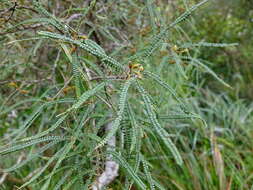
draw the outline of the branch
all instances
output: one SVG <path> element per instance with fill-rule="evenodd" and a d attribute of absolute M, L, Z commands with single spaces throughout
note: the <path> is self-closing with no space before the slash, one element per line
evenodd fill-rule
<path fill-rule="evenodd" d="M 107 155 L 105 165 L 105 169 L 103 173 L 98 177 L 92 186 L 92 190 L 101 190 L 106 186 L 112 182 L 118 175 L 119 166 L 116 162 L 112 160 L 112 155 L 108 154 L 110 155 Z M 110 151 L 115 150 L 116 142 L 116 138 L 114 135 L 107 143 L 107 150 Z M 110 131 L 112 128 L 112 122 L 111 122 L 107 124 L 105 129 L 106 131 Z"/>

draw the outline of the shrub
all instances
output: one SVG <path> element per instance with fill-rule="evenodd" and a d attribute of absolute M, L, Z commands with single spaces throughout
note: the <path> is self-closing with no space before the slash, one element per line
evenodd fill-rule
<path fill-rule="evenodd" d="M 150 155 L 163 160 L 162 164 L 168 164 L 178 172 L 190 158 L 183 152 L 188 144 L 183 140 L 187 135 L 192 136 L 205 129 L 206 123 L 188 100 L 195 95 L 202 82 L 199 77 L 199 72 L 206 72 L 227 87 L 231 87 L 221 79 L 207 66 L 208 62 L 195 56 L 199 46 L 212 47 L 222 47 L 234 45 L 205 42 L 192 42 L 179 24 L 185 20 L 192 21 L 189 17 L 198 8 L 207 2 L 206 0 L 190 7 L 170 24 L 167 24 L 168 7 L 160 7 L 151 1 L 140 2 L 131 0 L 129 4 L 123 1 L 101 2 L 91 1 L 84 7 L 79 1 L 73 2 L 42 2 L 34 0 L 29 4 L 25 0 L 18 3 L 2 1 L 6 11 L 2 11 L 5 27 L 2 31 L 1 43 L 4 43 L 2 54 L 8 54 L 4 61 L 2 78 L 6 88 L 2 89 L 2 94 L 8 94 L 7 98 L 1 97 L 2 104 L 0 114 L 3 127 L 2 132 L 3 140 L 0 152 L 5 166 L 3 173 L 14 172 L 15 176 L 8 181 L 23 187 L 39 189 L 87 189 L 91 187 L 94 189 L 101 184 L 103 174 L 109 175 L 108 170 L 114 168 L 114 175 L 106 178 L 109 184 L 118 174 L 117 169 L 118 165 L 122 170 L 114 185 L 117 189 L 129 189 L 133 186 L 138 189 L 167 189 L 167 183 L 159 179 L 159 169 L 152 170 Z M 179 119 L 192 123 L 190 130 L 184 128 L 185 122 L 175 122 Z M 178 186 L 172 179 L 171 184 Z"/>

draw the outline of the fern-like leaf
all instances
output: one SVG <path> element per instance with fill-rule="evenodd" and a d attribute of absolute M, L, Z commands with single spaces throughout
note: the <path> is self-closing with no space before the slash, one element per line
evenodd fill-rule
<path fill-rule="evenodd" d="M 75 40 L 60 34 L 44 31 L 39 31 L 38 34 L 44 36 L 54 39 L 56 39 L 64 41 L 69 43 L 74 44 L 85 50 L 91 54 L 98 57 L 102 59 L 102 61 L 108 62 L 110 66 L 115 67 L 115 68 L 120 70 L 124 70 L 124 68 L 121 64 L 111 57 L 110 57 L 103 53 L 105 52 L 101 52 L 100 47 L 98 50 L 97 46 L 95 49 L 92 45 L 91 47 L 91 43 L 86 44 L 81 41 Z"/>
<path fill-rule="evenodd" d="M 237 43 L 216 43 L 204 42 L 200 42 L 198 43 L 185 43 L 180 47 L 184 48 L 199 47 L 227 47 L 240 45 Z"/>
<path fill-rule="evenodd" d="M 198 59 L 186 56 L 181 56 L 181 58 L 186 60 L 190 60 L 192 64 L 198 67 L 200 67 L 204 69 L 204 70 L 210 74 L 221 83 L 225 86 L 229 88 L 233 88 L 223 80 L 213 71 L 207 66 L 200 61 Z"/>
<path fill-rule="evenodd" d="M 133 110 L 132 109 L 130 105 L 129 104 L 128 102 L 127 106 L 127 110 L 126 108 L 128 115 L 128 116 L 130 120 L 132 128 L 132 135 L 130 148 L 130 152 L 131 154 L 136 147 L 137 141 L 137 139 L 140 138 L 136 135 L 138 135 L 137 127 L 138 128 L 135 117 L 134 116 Z"/>
<path fill-rule="evenodd" d="M 61 141 L 56 140 L 58 141 L 53 141 L 49 143 L 41 148 L 35 153 L 33 153 L 26 158 L 26 160 L 25 160 L 20 163 L 15 164 L 15 165 L 10 168 L 5 169 L 2 171 L 6 172 L 9 172 L 14 171 L 21 167 L 25 165 L 30 161 L 39 157 L 41 153 L 42 153 L 53 146 L 60 142 Z"/>
<path fill-rule="evenodd" d="M 209 1 L 210 0 L 204 0 L 198 3 L 199 4 L 194 5 L 191 7 L 185 12 L 181 15 L 172 23 L 171 23 L 167 29 L 167 30 L 172 27 L 173 27 L 179 23 L 185 20 L 197 9 L 201 6 Z"/>
<path fill-rule="evenodd" d="M 109 132 L 103 140 L 97 145 L 95 149 L 100 148 L 98 147 L 104 146 L 105 143 L 113 136 L 114 136 L 120 125 L 121 120 L 122 120 L 125 107 L 127 98 L 127 93 L 130 86 L 133 81 L 135 81 L 135 78 L 131 78 L 126 82 L 125 83 L 121 91 L 119 101 L 119 109 L 117 113 L 117 117 L 113 122 L 111 130 Z"/>
<path fill-rule="evenodd" d="M 145 71 L 144 74 L 145 74 L 152 78 L 153 79 L 159 84 L 170 92 L 175 99 L 179 102 L 181 107 L 182 107 L 183 111 L 188 113 L 186 105 L 179 99 L 179 95 L 176 92 L 169 84 L 164 81 L 157 75 L 148 71 Z"/>
<path fill-rule="evenodd" d="M 112 160 L 113 159 L 122 167 L 126 170 L 126 171 L 131 177 L 135 182 L 141 189 L 146 190 L 146 186 L 140 178 L 133 169 L 123 157 L 118 153 L 114 151 L 107 152 L 112 156 Z"/>
<path fill-rule="evenodd" d="M 66 137 L 54 136 L 48 136 L 50 137 L 45 137 L 33 140 L 30 141 L 22 144 L 13 145 L 7 148 L 2 148 L 4 149 L 0 150 L 0 155 L 3 155 L 11 153 L 16 151 L 21 150 L 33 145 L 44 142 L 51 141 L 63 141 L 68 139 Z"/>
<path fill-rule="evenodd" d="M 27 141 L 39 138 L 44 136 L 48 134 L 58 128 L 61 124 L 67 117 L 69 115 L 63 115 L 63 116 L 59 118 L 56 122 L 57 123 L 55 123 L 48 129 L 42 132 L 37 134 L 34 136 L 22 139 L 21 141 Z"/>
<path fill-rule="evenodd" d="M 41 14 L 45 16 L 50 18 L 51 21 L 49 23 L 53 25 L 55 27 L 60 31 L 64 33 L 69 33 L 69 29 L 73 30 L 70 26 L 64 23 L 63 23 L 53 15 L 46 10 L 41 4 L 38 0 L 33 0 L 32 2 L 34 6 L 35 9 Z"/>
<path fill-rule="evenodd" d="M 143 102 L 144 100 L 145 105 L 149 118 L 150 121 L 155 129 L 157 133 L 164 143 L 169 149 L 173 155 L 177 163 L 177 164 L 181 165 L 183 162 L 183 161 L 176 147 L 169 137 L 169 135 L 166 130 L 164 130 L 157 120 L 155 112 L 153 111 L 149 97 L 145 95 L 145 91 L 143 87 L 137 82 L 135 83 L 137 84 L 136 86 L 138 90 L 142 96 Z"/>
<path fill-rule="evenodd" d="M 142 165 L 143 163 L 144 172 L 148 181 L 150 188 L 150 190 L 155 190 L 154 180 L 153 179 L 149 170 L 148 164 L 143 155 L 141 155 Z"/>
<path fill-rule="evenodd" d="M 186 12 L 181 15 L 173 22 L 167 27 L 163 29 L 160 33 L 155 36 L 152 41 L 148 48 L 144 51 L 143 55 L 144 55 L 143 57 L 147 58 L 147 57 L 151 56 L 156 49 L 161 45 L 163 39 L 166 35 L 168 31 L 176 25 L 188 18 L 195 10 L 207 2 L 209 0 L 204 0 L 199 3 L 193 6 L 186 11 Z"/>
<path fill-rule="evenodd" d="M 71 105 L 73 106 L 66 111 L 68 112 L 74 109 L 78 109 L 83 103 L 91 97 L 95 95 L 98 92 L 103 89 L 106 83 L 103 82 L 101 83 L 92 89 L 88 91 L 87 91 L 81 95 L 77 102 L 73 105 Z"/>

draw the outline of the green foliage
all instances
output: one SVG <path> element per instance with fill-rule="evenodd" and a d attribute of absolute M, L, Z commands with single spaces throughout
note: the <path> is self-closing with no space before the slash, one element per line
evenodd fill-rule
<path fill-rule="evenodd" d="M 253 27 L 252 16 L 252 3 L 247 0 L 238 1 L 236 0 L 232 0 L 228 2 L 223 1 L 211 4 L 206 11 L 199 11 L 199 17 L 194 18 L 196 23 L 195 28 L 195 32 L 192 31 L 192 39 L 195 41 L 210 41 L 216 43 L 224 43 L 231 42 L 232 44 L 237 41 L 238 45 L 234 47 L 218 48 L 201 47 L 198 56 L 203 59 L 208 60 L 214 64 L 208 66 L 217 73 L 217 75 L 221 76 L 229 81 L 231 86 L 235 88 L 236 92 L 228 90 L 227 91 L 231 96 L 252 99 L 252 78 L 253 75 L 252 70 L 252 56 L 248 52 L 252 51 L 253 34 L 251 28 Z M 223 87 L 213 81 L 208 80 L 207 84 L 214 90 L 223 90 Z"/>
<path fill-rule="evenodd" d="M 150 172 L 149 169 L 148 165 L 144 157 L 142 155 L 141 157 L 142 161 L 145 175 L 147 176 L 147 179 L 149 183 L 150 187 L 151 190 L 154 190 L 155 188 L 155 186 Z"/>
<path fill-rule="evenodd" d="M 87 99 L 95 95 L 98 91 L 103 89 L 105 85 L 105 83 L 102 83 L 98 85 L 92 89 L 88 91 L 87 91 L 80 96 L 76 103 L 71 106 L 72 107 L 68 109 L 67 112 L 69 112 L 69 111 L 78 109 Z"/>
<path fill-rule="evenodd" d="M 147 110 L 147 114 L 150 120 L 150 121 L 155 129 L 158 135 L 163 141 L 165 145 L 169 148 L 176 160 L 177 164 L 181 165 L 183 161 L 176 147 L 173 143 L 169 137 L 169 135 L 161 126 L 158 121 L 156 117 L 156 115 L 153 109 L 152 108 L 151 102 L 149 98 L 146 94 L 145 90 L 138 84 L 137 83 L 137 87 L 139 91 L 142 95 L 143 100 L 145 104 L 145 106 Z"/>
<path fill-rule="evenodd" d="M 104 146 L 107 141 L 113 136 L 114 136 L 120 126 L 121 120 L 122 122 L 124 112 L 127 99 L 127 96 L 128 90 L 131 84 L 131 83 L 136 79 L 132 78 L 125 83 L 121 91 L 119 101 L 119 106 L 116 119 L 114 121 L 110 130 L 104 139 L 97 145 L 95 149 L 100 148 L 98 147 Z"/>
<path fill-rule="evenodd" d="M 116 152 L 107 152 L 110 153 L 112 155 L 113 159 L 121 165 L 126 171 L 129 175 L 142 190 L 146 189 L 146 186 L 140 178 L 131 167 L 126 161 L 123 157 L 122 157 Z"/>
<path fill-rule="evenodd" d="M 252 171 L 250 151 L 252 146 L 252 107 L 240 100 L 234 99 L 226 95 L 217 95 L 204 86 L 209 85 L 207 73 L 212 76 L 212 80 L 220 83 L 226 91 L 230 90 L 230 80 L 224 77 L 224 73 L 216 73 L 215 58 L 210 58 L 218 52 L 239 47 L 236 38 L 222 37 L 219 32 L 225 24 L 216 16 L 204 15 L 213 18 L 211 26 L 216 19 L 219 27 L 214 35 L 208 35 L 210 23 L 200 18 L 201 8 L 205 14 L 212 3 L 205 0 L 196 2 L 184 0 L 165 5 L 163 1 L 148 0 L 144 1 L 54 1 L 40 0 L 11 2 L 5 0 L 0 4 L 1 31 L 0 44 L 1 70 L 0 83 L 3 87 L 0 91 L 0 138 L 0 177 L 8 173 L 8 178 L 1 177 L 2 188 L 9 190 L 16 186 L 21 188 L 49 190 L 68 189 L 89 189 L 103 172 L 108 156 L 118 163 L 120 168 L 119 175 L 108 187 L 115 189 L 162 189 L 205 189 L 210 190 L 226 188 L 240 190 L 252 188 L 250 172 Z M 108 142 L 112 137 L 116 137 L 115 149 L 108 151 Z M 232 33 L 230 26 L 224 30 Z"/>
<path fill-rule="evenodd" d="M 2 148 L 4 149 L 0 150 L 0 154 L 2 155 L 12 153 L 10 152 L 14 152 L 20 150 L 21 150 L 28 147 L 42 142 L 53 141 L 65 140 L 67 138 L 63 137 L 53 136 L 49 136 L 47 137 L 34 140 L 32 140 L 23 144 L 11 145 L 13 146 L 6 148 Z"/>
<path fill-rule="evenodd" d="M 68 42 L 72 44 L 76 45 L 101 59 L 104 61 L 107 61 L 110 65 L 120 69 L 124 69 L 121 67 L 123 67 L 122 65 L 112 58 L 108 56 L 103 52 L 105 51 L 101 51 L 101 48 L 99 48 L 95 45 L 94 47 L 94 43 L 90 43 L 90 41 L 89 40 L 88 44 L 84 42 L 78 40 L 74 40 L 68 37 L 54 33 L 43 31 L 39 31 L 38 34 L 44 36 L 54 39 L 60 40 L 64 42 Z"/>
<path fill-rule="evenodd" d="M 43 148 L 38 149 L 38 151 L 37 152 L 32 154 L 27 157 L 27 159 L 20 163 L 15 164 L 15 165 L 10 168 L 4 170 L 4 172 L 9 172 L 14 171 L 19 168 L 25 165 L 30 161 L 34 159 L 39 157 L 39 155 L 56 144 L 57 143 L 61 141 L 55 141 L 55 140 L 51 142 L 42 147 Z"/>

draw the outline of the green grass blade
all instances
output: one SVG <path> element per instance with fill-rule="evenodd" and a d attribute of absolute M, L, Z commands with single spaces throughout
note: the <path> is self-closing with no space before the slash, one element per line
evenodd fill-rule
<path fill-rule="evenodd" d="M 35 153 L 33 153 L 26 158 L 26 160 L 25 160 L 20 163 L 16 164 L 10 168 L 5 169 L 2 171 L 7 172 L 11 172 L 16 170 L 27 164 L 28 162 L 33 160 L 34 159 L 38 158 L 40 155 L 42 153 L 58 143 L 59 142 L 61 141 L 53 141 L 49 143 L 41 148 Z"/>
<path fill-rule="evenodd" d="M 50 166 L 50 164 L 54 162 L 60 155 L 64 151 L 65 147 L 64 147 L 60 149 L 57 153 L 52 156 L 46 164 L 42 167 L 40 171 L 33 176 L 30 180 L 23 184 L 20 188 L 21 189 L 25 187 L 30 184 L 41 176 L 44 171 Z"/>

